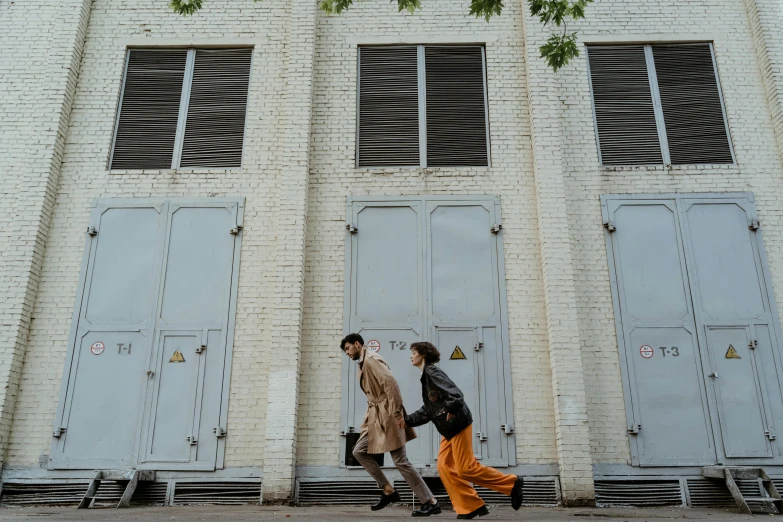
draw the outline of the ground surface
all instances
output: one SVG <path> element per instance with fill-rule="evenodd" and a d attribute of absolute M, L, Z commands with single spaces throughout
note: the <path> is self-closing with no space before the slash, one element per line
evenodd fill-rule
<path fill-rule="evenodd" d="M 233 521 L 242 522 L 303 520 L 307 521 L 354 522 L 410 519 L 410 510 L 402 507 L 390 507 L 378 512 L 371 512 L 368 507 L 284 507 L 262 506 L 188 506 L 184 507 L 139 507 L 121 510 L 107 509 L 79 510 L 72 508 L 0 508 L 0 521 L 89 521 L 198 522 Z M 490 515 L 474 519 L 483 522 L 495 520 L 594 522 L 607 521 L 625 521 L 632 522 L 686 520 L 708 520 L 714 521 L 755 520 L 752 516 L 739 514 L 730 510 L 689 509 L 685 508 L 657 508 L 653 509 L 633 508 L 571 508 L 524 508 L 516 512 L 508 507 L 491 509 Z M 436 520 L 453 520 L 457 518 L 453 511 L 449 510 L 430 518 Z"/>

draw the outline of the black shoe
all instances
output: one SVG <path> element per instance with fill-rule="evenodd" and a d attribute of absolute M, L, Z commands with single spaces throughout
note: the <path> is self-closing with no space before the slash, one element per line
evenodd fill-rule
<path fill-rule="evenodd" d="M 522 504 L 523 500 L 523 478 L 518 476 L 511 493 L 511 500 L 512 506 L 514 510 L 519 510 Z"/>
<path fill-rule="evenodd" d="M 459 514 L 456 519 L 472 519 L 478 516 L 484 516 L 490 514 L 485 504 L 481 506 L 481 507 L 468 514 Z"/>
<path fill-rule="evenodd" d="M 401 502 L 400 494 L 395 490 L 392 494 L 388 495 L 382 493 L 381 497 L 377 503 L 371 506 L 371 510 L 376 511 L 382 509 L 388 505 L 393 502 Z"/>
<path fill-rule="evenodd" d="M 428 502 L 429 503 L 422 504 L 421 508 L 415 511 L 413 511 L 412 516 L 415 517 L 423 517 L 433 515 L 441 514 L 441 509 L 439 503 L 432 504 Z"/>

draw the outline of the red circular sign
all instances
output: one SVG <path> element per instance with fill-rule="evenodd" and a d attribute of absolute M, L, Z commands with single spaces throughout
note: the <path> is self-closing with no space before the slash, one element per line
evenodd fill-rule
<path fill-rule="evenodd" d="M 654 356 L 654 351 L 652 347 L 648 345 L 643 345 L 640 349 L 640 354 L 643 358 L 648 359 Z"/>
<path fill-rule="evenodd" d="M 98 342 L 93 343 L 90 348 L 91 352 L 95 355 L 99 355 L 103 353 L 105 349 L 105 344 L 102 342 L 98 341 Z"/>
<path fill-rule="evenodd" d="M 376 340 L 370 340 L 367 344 L 367 348 L 372 351 L 377 353 L 380 349 L 380 342 Z"/>

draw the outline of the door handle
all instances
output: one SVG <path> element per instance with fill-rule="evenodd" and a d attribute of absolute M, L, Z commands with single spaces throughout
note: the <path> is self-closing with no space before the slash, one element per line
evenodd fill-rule
<path fill-rule="evenodd" d="M 708 375 L 708 377 L 713 378 L 718 378 L 718 373 L 716 372 L 710 372 Z"/>
<path fill-rule="evenodd" d="M 155 374 L 155 372 L 151 370 L 148 370 L 146 373 L 146 374 L 148 378 L 152 378 Z"/>

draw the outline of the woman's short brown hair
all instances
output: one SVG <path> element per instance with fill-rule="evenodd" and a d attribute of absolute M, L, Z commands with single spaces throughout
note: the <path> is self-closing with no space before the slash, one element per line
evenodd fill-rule
<path fill-rule="evenodd" d="M 438 350 L 432 343 L 426 342 L 415 342 L 410 345 L 410 350 L 416 350 L 418 354 L 422 356 L 427 364 L 436 363 L 440 361 L 440 354 Z"/>

